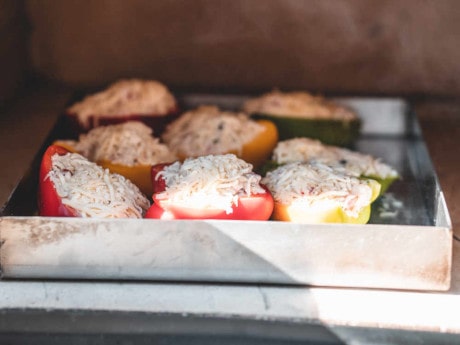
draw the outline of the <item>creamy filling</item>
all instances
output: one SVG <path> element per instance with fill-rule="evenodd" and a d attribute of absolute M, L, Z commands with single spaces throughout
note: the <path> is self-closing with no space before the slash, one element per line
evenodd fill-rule
<path fill-rule="evenodd" d="M 177 162 L 167 167 L 157 175 L 157 178 L 161 177 L 165 180 L 166 188 L 164 192 L 157 194 L 157 199 L 162 200 L 167 200 L 172 204 L 186 207 L 204 209 L 220 209 L 225 210 L 227 214 L 231 214 L 233 211 L 232 207 L 238 205 L 238 199 L 243 196 L 266 193 L 259 183 L 262 177 L 252 171 L 252 165 L 238 158 L 232 154 L 225 155 L 211 155 L 186 159 L 183 163 Z"/>
<path fill-rule="evenodd" d="M 54 184 L 57 194 L 62 200 L 63 204 L 75 210 L 79 216 L 84 217 L 113 218 L 142 218 L 144 214 L 151 204 L 134 184 L 120 175 L 116 174 L 112 174 L 107 170 L 89 161 L 81 155 L 74 153 L 69 153 L 65 155 L 60 155 L 56 154 L 52 156 L 52 168 L 47 176 Z"/>
<path fill-rule="evenodd" d="M 223 111 L 213 106 L 202 106 L 186 113 L 168 126 L 162 138 L 174 152 L 182 154 L 189 157 L 194 157 L 212 154 L 221 154 L 229 152 L 234 152 L 240 155 L 242 151 L 243 146 L 252 140 L 263 130 L 263 126 L 252 120 L 246 114 Z"/>
<path fill-rule="evenodd" d="M 384 163 L 378 158 L 365 154 L 334 146 L 324 145 L 320 141 L 307 138 L 295 138 L 288 140 L 282 141 L 278 143 L 273 153 L 272 159 L 277 163 L 282 164 L 300 161 L 308 162 L 309 161 L 316 161 L 328 165 L 357 177 L 362 176 L 369 176 L 381 178 L 381 179 L 398 177 L 397 171 L 390 166 Z"/>
<path fill-rule="evenodd" d="M 372 197 L 372 189 L 368 182 L 337 171 L 325 165 L 317 163 L 308 163 L 296 162 L 284 165 L 268 173 L 261 181 L 271 192 L 276 202 L 284 205 L 288 205 L 298 207 L 311 207 L 318 203 L 326 203 L 333 204 L 343 209 L 346 214 L 353 217 L 357 217 L 364 207 L 370 205 Z"/>
<path fill-rule="evenodd" d="M 317 119 L 336 119 L 346 121 L 358 119 L 356 114 L 350 110 L 318 96 L 314 96 L 306 92 L 289 92 L 285 93 L 278 91 L 273 91 L 257 98 L 251 99 L 245 102 L 244 107 L 244 111 L 250 114 L 255 113 L 267 114 L 277 116 L 284 116 Z"/>
<path fill-rule="evenodd" d="M 114 117 L 130 115 L 165 115 L 176 109 L 176 100 L 166 86 L 159 82 L 151 80 L 129 79 L 117 81 L 106 89 L 102 91 L 88 96 L 68 108 L 68 112 L 77 116 L 79 122 L 85 126 L 89 126 L 91 117 L 107 116 Z"/>
<path fill-rule="evenodd" d="M 136 121 L 130 121 L 122 124 L 98 127 L 93 129 L 86 134 L 81 135 L 78 142 L 65 141 L 65 143 L 90 160 L 96 162 L 105 161 L 126 166 L 151 165 L 167 162 L 171 162 L 177 159 L 176 155 L 164 144 L 160 143 L 159 139 L 153 137 L 152 129 L 140 122 Z"/>

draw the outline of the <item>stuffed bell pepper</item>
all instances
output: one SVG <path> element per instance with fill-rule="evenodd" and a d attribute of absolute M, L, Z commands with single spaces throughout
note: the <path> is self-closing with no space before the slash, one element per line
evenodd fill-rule
<path fill-rule="evenodd" d="M 351 110 L 318 96 L 314 96 L 306 92 L 286 92 L 274 91 L 246 101 L 243 107 L 244 111 L 256 119 L 266 119 L 275 123 L 278 129 L 280 139 L 284 140 L 296 137 L 303 136 L 314 138 L 331 145 L 348 146 L 352 144 L 359 134 L 361 122 L 357 115 Z"/>
<path fill-rule="evenodd" d="M 39 176 L 39 184 L 38 207 L 40 216 L 71 217 L 125 218 L 142 218 L 151 204 L 136 186 L 119 174 L 112 174 L 107 170 L 88 160 L 79 154 L 70 152 L 66 149 L 57 145 L 51 145 L 46 151 L 42 159 Z"/>
<path fill-rule="evenodd" d="M 152 168 L 152 177 L 154 185 L 153 204 L 147 212 L 145 217 L 159 219 L 224 219 L 247 220 L 269 220 L 273 210 L 273 198 L 267 189 L 260 184 L 261 177 L 252 171 L 252 165 L 238 158 L 232 154 L 224 155 L 210 155 L 187 159 L 183 162 L 176 162 L 172 164 L 160 164 Z"/>
<path fill-rule="evenodd" d="M 167 87 L 160 82 L 152 80 L 130 79 L 123 79 L 112 84 L 107 88 L 94 94 L 90 94 L 82 100 L 74 104 L 67 109 L 66 114 L 73 128 L 76 128 L 78 132 L 86 132 L 91 129 L 103 125 L 109 125 L 121 123 L 131 120 L 141 121 L 153 129 L 156 133 L 160 134 L 168 123 L 175 119 L 179 114 L 176 100 Z"/>
<path fill-rule="evenodd" d="M 399 178 L 398 172 L 388 164 L 383 163 L 380 159 L 368 154 L 365 154 L 347 149 L 334 146 L 326 145 L 317 140 L 306 138 L 296 138 L 279 142 L 273 152 L 272 161 L 277 165 L 295 162 L 299 161 L 304 162 L 316 161 L 332 167 L 337 170 L 342 171 L 355 177 L 376 180 L 381 186 L 380 194 L 383 194 L 395 180 Z"/>
<path fill-rule="evenodd" d="M 272 217 L 274 220 L 316 224 L 321 223 L 338 223 L 361 224 L 367 223 L 370 217 L 372 201 L 376 199 L 379 193 L 380 187 L 379 183 L 370 179 L 361 179 L 339 172 L 328 166 L 318 163 L 307 163 L 297 162 L 283 165 L 270 172 L 262 179 L 262 183 L 267 186 L 274 198 L 274 209 Z"/>
<path fill-rule="evenodd" d="M 276 127 L 272 122 L 265 120 L 252 121 L 246 114 L 223 111 L 214 106 L 201 106 L 194 110 L 185 113 L 167 127 L 162 137 L 165 143 L 182 159 L 213 154 L 223 154 L 232 153 L 257 168 L 269 157 L 278 140 L 278 133 Z"/>
<path fill-rule="evenodd" d="M 117 173 L 129 179 L 140 188 L 143 193 L 150 196 L 153 193 L 151 179 L 151 166 L 156 164 L 175 161 L 178 158 L 171 152 L 167 146 L 159 142 L 159 139 L 153 137 L 152 129 L 140 122 L 136 121 L 129 121 L 122 124 L 97 127 L 80 136 L 78 141 L 58 141 L 56 143 L 82 155 L 114 173 Z"/>

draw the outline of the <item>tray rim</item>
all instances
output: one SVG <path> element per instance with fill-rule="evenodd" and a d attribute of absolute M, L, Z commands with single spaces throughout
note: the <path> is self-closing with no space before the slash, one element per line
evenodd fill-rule
<path fill-rule="evenodd" d="M 190 222 L 185 220 L 124 219 L 114 222 L 109 219 L 46 217 L 0 217 L 0 268 L 3 279 L 54 279 L 170 281 L 228 283 L 297 285 L 443 291 L 450 289 L 453 251 L 452 229 L 441 227 L 409 226 L 403 229 L 395 225 L 371 224 L 366 229 L 359 225 L 301 224 L 296 223 L 222 220 L 207 220 Z M 419 258 L 419 252 L 428 246 L 433 248 L 433 254 Z M 139 248 L 149 243 L 158 243 L 144 252 Z M 349 253 L 355 251 L 359 258 L 350 262 Z M 388 247 L 392 247 L 392 260 L 388 258 Z M 412 258 L 398 259 L 411 252 Z M 168 238 L 168 246 L 162 247 L 164 238 Z M 405 244 L 413 239 L 417 240 L 410 245 Z M 177 247 L 185 250 L 174 252 Z M 74 257 L 68 257 L 69 249 Z"/>

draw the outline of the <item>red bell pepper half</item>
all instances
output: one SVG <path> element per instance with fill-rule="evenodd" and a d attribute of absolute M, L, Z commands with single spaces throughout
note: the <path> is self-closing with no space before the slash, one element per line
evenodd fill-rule
<path fill-rule="evenodd" d="M 51 145 L 45 152 L 42 158 L 39 175 L 39 183 L 38 206 L 40 216 L 71 217 L 76 217 L 77 215 L 75 210 L 63 204 L 61 199 L 58 195 L 56 190 L 54 184 L 48 176 L 49 173 L 52 169 L 52 157 L 57 154 L 60 155 L 64 155 L 70 152 L 65 148 L 58 145 Z"/>
<path fill-rule="evenodd" d="M 233 212 L 228 213 L 223 209 L 200 208 L 186 207 L 172 203 L 168 199 L 158 198 L 158 194 L 166 190 L 166 183 L 162 176 L 157 177 L 157 174 L 170 164 L 159 164 L 152 167 L 153 201 L 154 202 L 147 212 L 144 218 L 165 219 L 216 219 L 239 220 L 268 220 L 272 214 L 274 203 L 271 193 L 263 186 L 266 192 L 249 196 L 244 196 L 239 198 L 237 205 L 235 203 L 232 207 Z"/>

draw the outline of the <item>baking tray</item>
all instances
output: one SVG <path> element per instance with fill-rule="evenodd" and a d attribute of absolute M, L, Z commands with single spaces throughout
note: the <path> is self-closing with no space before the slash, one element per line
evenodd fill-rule
<path fill-rule="evenodd" d="M 335 98 L 335 101 L 353 108 L 363 120 L 362 132 L 353 149 L 380 157 L 397 169 L 402 178 L 392 185 L 386 195 L 375 202 L 369 225 L 348 225 L 334 224 L 312 225 L 270 221 L 191 221 L 179 220 L 171 221 L 134 219 L 118 220 L 36 217 L 36 202 L 38 166 L 44 149 L 54 140 L 71 136 L 62 116 L 58 118 L 56 125 L 44 142 L 30 168 L 1 210 L 0 227 L 0 268 L 3 279 L 70 279 L 175 281 L 260 284 L 281 284 L 426 290 L 446 290 L 450 287 L 452 256 L 452 227 L 443 194 L 429 156 L 415 115 L 406 101 L 396 98 Z M 227 109 L 238 109 L 247 96 L 222 94 L 184 94 L 179 97 L 183 110 L 203 104 L 215 104 Z"/>

